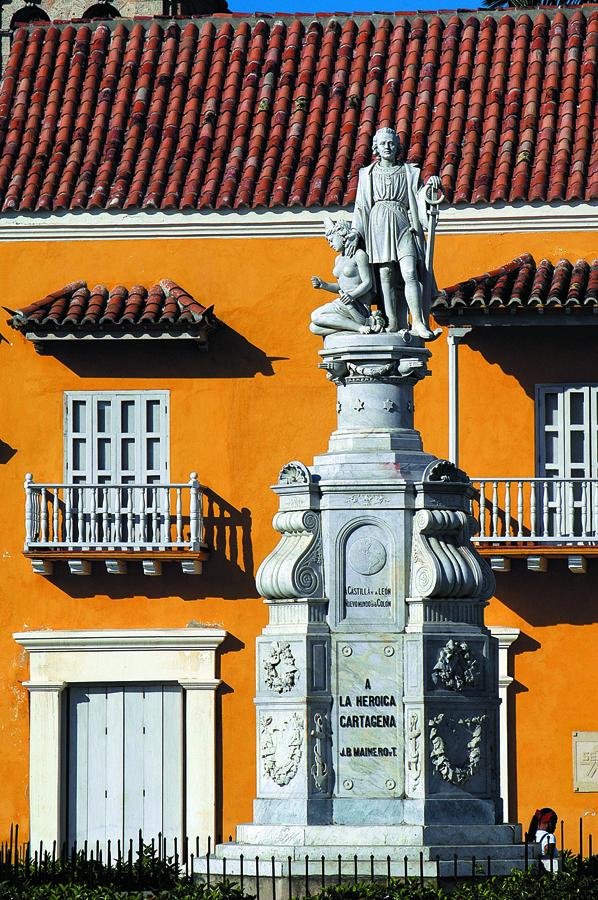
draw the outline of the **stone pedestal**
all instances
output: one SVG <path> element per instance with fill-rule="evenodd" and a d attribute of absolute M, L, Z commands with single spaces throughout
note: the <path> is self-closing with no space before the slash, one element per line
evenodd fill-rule
<path fill-rule="evenodd" d="M 274 488 L 281 504 L 273 525 L 282 538 L 257 573 L 257 586 L 269 606 L 270 621 L 258 640 L 256 707 L 258 782 L 253 824 L 238 828 L 238 844 L 220 847 L 217 854 L 303 859 L 306 853 L 329 859 L 357 854 L 360 859 L 413 856 L 423 850 L 428 861 L 477 848 L 477 856 L 495 855 L 515 865 L 523 859 L 518 830 L 502 823 L 499 782 L 497 646 L 483 622 L 483 609 L 495 586 L 492 572 L 470 543 L 476 525 L 470 514 L 471 487 L 467 476 L 450 463 L 425 453 L 414 425 L 413 385 L 427 375 L 428 349 L 410 334 L 334 335 L 325 339 L 321 365 L 337 387 L 338 424 L 327 450 L 309 467 L 294 461 L 284 467 Z"/>

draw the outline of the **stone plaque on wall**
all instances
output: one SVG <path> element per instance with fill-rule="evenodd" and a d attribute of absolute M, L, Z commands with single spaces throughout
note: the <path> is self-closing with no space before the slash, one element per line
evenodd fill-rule
<path fill-rule="evenodd" d="M 401 793 L 402 721 L 401 688 L 399 677 L 400 667 L 398 645 L 389 640 L 348 640 L 337 643 L 337 692 L 335 700 L 337 747 L 337 792 L 345 796 L 393 797 Z"/>
<path fill-rule="evenodd" d="M 579 792 L 598 792 L 598 731 L 592 732 L 573 732 L 573 773 L 574 791 Z"/>

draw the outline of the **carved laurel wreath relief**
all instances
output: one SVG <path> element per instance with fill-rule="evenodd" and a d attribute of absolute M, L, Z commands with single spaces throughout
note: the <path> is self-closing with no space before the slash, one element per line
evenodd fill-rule
<path fill-rule="evenodd" d="M 271 689 L 279 693 L 290 692 L 298 680 L 298 672 L 295 660 L 289 642 L 272 642 L 269 655 L 264 658 L 263 662 L 265 683 Z"/>
<path fill-rule="evenodd" d="M 458 692 L 463 691 L 465 687 L 474 683 L 478 668 L 477 662 L 473 655 L 467 643 L 450 639 L 440 651 L 437 661 L 431 673 L 432 680 L 435 686 Z"/>
<path fill-rule="evenodd" d="M 447 727 L 454 736 L 458 730 L 455 726 L 464 727 L 471 735 L 471 739 L 466 743 L 467 755 L 467 763 L 462 766 L 455 765 L 448 756 L 444 739 L 441 735 L 439 729 L 445 718 L 445 713 L 440 713 L 428 721 L 431 748 L 430 753 L 430 759 L 435 770 L 444 780 L 456 785 L 461 785 L 472 777 L 481 762 L 481 749 L 482 727 L 486 718 L 485 714 L 473 717 L 458 717 L 453 728 L 447 723 Z"/>
<path fill-rule="evenodd" d="M 302 755 L 303 722 L 297 713 L 293 713 L 288 719 L 275 723 L 272 716 L 264 714 L 261 718 L 260 727 L 262 740 L 261 745 L 261 755 L 264 773 L 270 777 L 277 785 L 283 787 L 289 784 L 295 776 L 298 770 Z"/>

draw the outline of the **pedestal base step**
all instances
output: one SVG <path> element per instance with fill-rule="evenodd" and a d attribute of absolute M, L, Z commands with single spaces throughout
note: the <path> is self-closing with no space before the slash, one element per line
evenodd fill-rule
<path fill-rule="evenodd" d="M 344 856 L 348 854 L 352 856 L 356 848 L 373 847 L 381 848 L 404 847 L 411 851 L 433 845 L 492 845 L 499 844 L 512 845 L 521 842 L 521 826 L 517 824 L 488 825 L 483 824 L 443 825 L 377 825 L 367 826 L 345 825 L 264 825 L 251 823 L 237 826 L 237 844 L 228 846 L 250 845 L 276 847 L 305 847 L 308 854 L 323 847 L 335 847 Z"/>
<path fill-rule="evenodd" d="M 527 867 L 537 866 L 537 848 L 530 844 L 526 857 L 524 845 L 472 845 L 468 847 L 445 846 L 427 847 L 415 854 L 414 848 L 389 846 L 387 856 L 379 846 L 377 854 L 368 854 L 369 847 L 355 847 L 356 855 L 339 857 L 331 847 L 311 848 L 311 854 L 301 854 L 305 847 L 274 848 L 264 845 L 259 853 L 252 853 L 258 848 L 245 845 L 224 844 L 216 847 L 216 855 L 194 859 L 193 871 L 197 880 L 217 883 L 226 880 L 242 885 L 250 893 L 256 893 L 258 879 L 261 900 L 289 898 L 316 893 L 321 887 L 338 883 L 378 881 L 413 878 L 437 881 L 445 879 L 481 878 L 497 875 L 507 875 L 514 869 L 523 870 Z M 469 856 L 469 849 L 476 851 Z M 559 862 L 555 862 L 555 872 Z"/>

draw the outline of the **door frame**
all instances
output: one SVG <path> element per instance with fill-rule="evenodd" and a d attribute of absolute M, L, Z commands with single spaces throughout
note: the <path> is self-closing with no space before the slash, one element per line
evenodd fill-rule
<path fill-rule="evenodd" d="M 30 838 L 33 845 L 51 847 L 54 840 L 59 847 L 66 836 L 64 814 L 66 745 L 64 738 L 64 689 L 71 684 L 107 684 L 106 673 L 110 672 L 113 683 L 176 682 L 184 689 L 184 747 L 185 765 L 183 798 L 185 814 L 185 833 L 191 839 L 199 838 L 200 846 L 207 846 L 208 837 L 215 838 L 216 778 L 216 692 L 221 680 L 216 677 L 216 652 L 228 633 L 221 629 L 195 628 L 177 629 L 72 631 L 32 631 L 13 634 L 14 640 L 28 652 L 30 660 L 30 679 L 22 683 L 30 693 L 30 755 L 29 778 L 30 808 Z"/>

